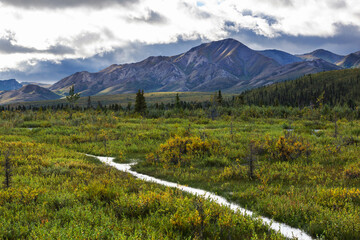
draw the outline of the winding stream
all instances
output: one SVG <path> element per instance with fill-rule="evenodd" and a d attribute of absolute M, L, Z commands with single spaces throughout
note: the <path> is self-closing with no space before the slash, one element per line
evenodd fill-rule
<path fill-rule="evenodd" d="M 121 171 L 127 172 L 140 179 L 148 182 L 152 182 L 163 185 L 169 187 L 177 188 L 183 191 L 196 195 L 202 196 L 212 200 L 219 204 L 230 207 L 233 211 L 250 216 L 254 216 L 253 212 L 245 209 L 236 204 L 232 203 L 228 201 L 224 198 L 213 193 L 203 190 L 181 185 L 174 183 L 162 180 L 146 175 L 131 170 L 131 166 L 137 163 L 121 164 L 113 162 L 114 158 L 112 157 L 107 157 L 95 156 L 86 154 L 86 155 L 98 158 L 102 162 L 111 166 Z M 285 224 L 274 221 L 266 217 L 258 216 L 265 223 L 269 225 L 272 230 L 278 231 L 284 236 L 288 238 L 295 238 L 303 240 L 308 240 L 313 239 L 303 231 L 289 226 Z"/>

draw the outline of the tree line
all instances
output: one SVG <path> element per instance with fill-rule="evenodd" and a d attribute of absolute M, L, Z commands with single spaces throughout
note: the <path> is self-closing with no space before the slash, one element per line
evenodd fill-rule
<path fill-rule="evenodd" d="M 360 104 L 360 69 L 347 69 L 345 70 L 340 70 L 323 72 L 315 74 L 309 74 L 294 80 L 278 83 L 244 92 L 240 96 L 246 104 L 250 105 L 252 104 L 256 105 L 275 106 L 279 105 L 296 107 L 315 106 L 320 104 L 320 103 L 329 105 L 331 107 L 338 105 L 343 106 L 347 106 L 354 109 Z"/>

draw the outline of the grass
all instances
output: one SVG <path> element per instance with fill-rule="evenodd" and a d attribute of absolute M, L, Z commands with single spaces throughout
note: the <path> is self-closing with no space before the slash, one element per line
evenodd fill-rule
<path fill-rule="evenodd" d="M 74 112 L 71 120 L 67 111 L 13 112 L 2 112 L 0 116 L 0 142 L 4 144 L 33 144 L 36 153 L 28 152 L 29 147 L 17 148 L 16 153 L 19 158 L 17 165 L 27 166 L 14 176 L 14 191 L 22 193 L 20 189 L 46 189 L 49 193 L 40 204 L 52 201 L 49 196 L 57 196 L 56 192 L 64 181 L 72 185 L 59 195 L 73 194 L 76 189 L 82 189 L 79 196 L 75 195 L 64 199 L 77 199 L 80 210 L 69 208 L 67 213 L 70 219 L 80 220 L 82 216 L 76 215 L 76 211 L 94 213 L 106 212 L 107 219 L 103 225 L 99 223 L 100 215 L 95 215 L 92 230 L 85 230 L 91 235 L 113 226 L 116 231 L 104 234 L 109 238 L 117 233 L 116 237 L 149 238 L 154 235 L 163 238 L 195 238 L 202 234 L 224 238 L 224 232 L 234 228 L 234 239 L 242 231 L 250 238 L 269 232 L 257 222 L 253 223 L 255 230 L 246 230 L 248 225 L 234 220 L 230 226 L 220 225 L 220 220 L 211 220 L 203 233 L 195 220 L 199 218 L 198 200 L 185 194 L 150 184 L 146 184 L 87 159 L 76 153 L 81 152 L 97 155 L 116 157 L 118 162 L 128 162 L 135 158 L 140 162 L 134 168 L 138 171 L 163 179 L 211 191 L 258 213 L 306 231 L 314 237 L 329 239 L 360 239 L 360 192 L 359 188 L 360 174 L 359 121 L 344 118 L 337 120 L 338 136 L 334 138 L 334 121 L 290 114 L 285 118 L 263 117 L 271 114 L 271 108 L 262 109 L 263 116 L 247 108 L 242 112 L 231 116 L 224 114 L 213 121 L 209 119 L 207 113 L 201 110 L 152 119 L 113 111 L 98 111 Z M 45 204 L 44 208 L 39 208 L 39 212 L 46 210 L 53 221 L 47 232 L 53 232 L 52 238 L 58 237 L 58 225 L 63 216 L 59 216 Z M 21 206 L 6 213 L 6 221 L 14 222 L 16 214 L 23 211 Z M 96 197 L 88 197 L 87 186 L 93 181 L 104 189 L 92 190 Z M 254 178 L 248 178 L 248 162 L 251 157 L 255 160 Z M 20 237 L 30 238 L 33 229 L 45 229 L 36 220 L 34 226 Z M 140 199 L 149 199 L 150 209 L 138 209 Z M 32 216 L 26 216 L 21 226 L 28 226 Z M 68 228 L 67 232 L 73 237 L 79 236 Z M 160 199 L 160 203 L 152 209 L 155 199 Z M 217 208 L 209 203 L 205 200 L 208 209 Z M 21 173 L 32 174 L 31 181 Z M 36 209 L 40 198 L 36 198 L 36 203 L 31 210 Z M 199 228 L 191 228 L 187 221 L 191 222 Z M 173 211 L 167 212 L 167 206 L 172 206 Z M 266 238 L 278 238 L 272 233 Z M 145 233 L 146 228 L 150 235 L 136 235 Z M 224 210 L 233 219 L 238 218 Z M 196 139 L 190 145 L 189 138 Z M 124 217 L 119 219 L 119 210 Z M 165 228 L 156 229 L 159 224 Z M 5 203 L 14 207 L 15 203 Z M 82 223 L 80 230 L 87 224 Z M 322 129 L 318 133 L 313 129 Z M 114 185 L 122 187 L 113 189 Z M 213 217 L 208 211 L 209 219 Z M 88 206 L 88 210 L 81 208 Z"/>
<path fill-rule="evenodd" d="M 151 92 L 144 95 L 148 104 L 163 103 L 175 103 L 175 98 L 176 94 L 179 94 L 180 100 L 188 102 L 201 102 L 205 99 L 209 99 L 215 93 L 211 92 L 155 92 Z M 91 96 L 92 107 L 97 107 L 99 101 L 103 105 L 107 105 L 118 104 L 125 108 L 129 102 L 134 103 L 135 101 L 135 94 L 131 93 L 127 94 L 103 95 Z M 10 106 L 31 106 L 35 107 L 46 106 L 55 106 L 59 104 L 64 104 L 64 105 L 68 103 L 66 99 L 62 98 L 63 99 L 41 101 L 23 102 L 18 103 L 10 104 Z M 77 102 L 77 106 L 84 107 L 88 107 L 88 97 L 81 97 Z M 224 94 L 224 97 L 232 97 L 232 94 Z"/>
<path fill-rule="evenodd" d="M 4 162 L 4 157 L 9 151 L 11 163 L 11 184 L 9 188 L 0 186 L 0 239 L 170 239 L 237 239 L 241 238 L 252 239 L 285 239 L 277 233 L 271 231 L 258 220 L 236 214 L 229 209 L 202 198 L 189 195 L 176 190 L 138 180 L 127 174 L 108 167 L 92 157 L 88 157 L 78 152 L 90 153 L 97 155 L 109 155 L 118 157 L 119 161 L 127 160 L 131 156 L 136 157 L 152 151 L 166 138 L 173 133 L 165 133 L 180 122 L 158 125 L 163 120 L 156 120 L 132 118 L 119 118 L 116 113 L 102 113 L 78 112 L 73 114 L 73 118 L 69 119 L 67 112 L 2 112 L 0 120 L 0 162 Z M 0 182 L 4 181 L 4 168 L 0 167 Z M 33 127 L 32 131 L 27 127 Z"/>

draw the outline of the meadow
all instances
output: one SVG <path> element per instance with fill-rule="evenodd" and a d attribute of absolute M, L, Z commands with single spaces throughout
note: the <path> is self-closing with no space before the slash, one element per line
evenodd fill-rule
<path fill-rule="evenodd" d="M 0 189 L 0 209 L 1 219 L 0 238 L 71 238 L 194 239 L 229 239 L 282 239 L 280 235 L 271 231 L 259 221 L 235 214 L 228 209 L 201 198 L 188 195 L 175 190 L 144 182 L 105 166 L 81 153 L 116 157 L 117 162 L 139 162 L 133 168 L 139 172 L 214 192 L 255 212 L 304 230 L 314 237 L 329 239 L 359 239 L 360 235 L 360 182 L 359 139 L 360 129 L 359 112 L 338 107 L 326 112 L 317 109 L 284 107 L 262 107 L 246 106 L 231 108 L 218 106 L 216 117 L 211 116 L 212 109 L 187 109 L 153 110 L 149 109 L 148 117 L 124 111 L 96 110 L 76 111 L 72 110 L 0 111 L 0 134 L 1 162 L 11 159 L 11 186 Z M 6 179 L 7 169 L 6 164 L 1 167 L 1 183 Z"/>

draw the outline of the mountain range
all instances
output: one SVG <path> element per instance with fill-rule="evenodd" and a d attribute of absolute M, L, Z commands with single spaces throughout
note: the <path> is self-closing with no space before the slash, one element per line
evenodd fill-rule
<path fill-rule="evenodd" d="M 271 84 L 275 82 L 293 79 L 309 74 L 346 68 L 356 68 L 360 66 L 360 52 L 353 53 L 346 56 L 341 56 L 325 50 L 316 50 L 310 53 L 299 55 L 294 55 L 278 50 L 255 51 L 234 39 L 224 39 L 224 40 L 201 44 L 184 53 L 174 56 L 153 56 L 139 62 L 127 64 L 114 64 L 96 73 L 78 72 L 65 78 L 50 86 L 50 90 L 62 96 L 68 93 L 70 86 L 75 85 L 75 90 L 83 96 L 98 95 L 107 95 L 123 93 L 133 93 L 142 88 L 147 92 L 162 92 L 173 91 L 177 92 L 192 91 L 215 91 L 220 89 L 227 92 L 240 92 L 247 89 Z M 2 104 L 4 98 L 3 93 L 0 102 Z"/>
<path fill-rule="evenodd" d="M 0 93 L 0 103 L 3 104 L 7 104 L 17 102 L 36 101 L 57 99 L 61 97 L 53 92 L 45 88 L 41 87 L 37 85 L 33 85 L 29 84 L 31 85 L 26 85 L 20 88 L 15 90 L 7 91 Z"/>
<path fill-rule="evenodd" d="M 6 91 L 15 90 L 21 88 L 23 85 L 18 82 L 14 79 L 10 79 L 8 80 L 0 80 L 0 91 Z"/>

